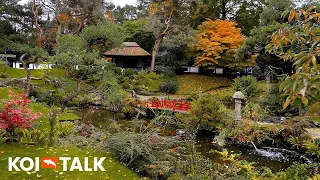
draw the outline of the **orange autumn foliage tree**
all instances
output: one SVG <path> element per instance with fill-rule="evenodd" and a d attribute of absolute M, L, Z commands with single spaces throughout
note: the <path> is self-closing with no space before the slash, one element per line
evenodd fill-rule
<path fill-rule="evenodd" d="M 219 20 L 212 21 L 211 19 L 207 19 L 207 21 L 202 23 L 198 28 L 199 32 L 196 43 L 194 47 L 197 52 L 198 52 L 195 61 L 195 66 L 216 66 L 218 65 L 224 67 L 224 66 L 233 67 L 238 66 L 239 62 L 234 58 L 235 52 L 243 43 L 244 37 L 241 33 L 240 28 L 236 28 L 237 23 L 224 20 Z"/>

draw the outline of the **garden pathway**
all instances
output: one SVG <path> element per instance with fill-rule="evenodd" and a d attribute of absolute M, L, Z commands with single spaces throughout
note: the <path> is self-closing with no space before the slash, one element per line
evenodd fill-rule
<path fill-rule="evenodd" d="M 307 131 L 310 136 L 314 139 L 320 138 L 320 128 L 306 128 L 305 130 Z M 258 122 L 258 125 L 263 126 L 278 126 L 281 124 L 276 123 L 272 123 Z"/>
<path fill-rule="evenodd" d="M 320 138 L 320 128 L 308 128 L 306 129 L 312 138 L 315 139 Z"/>
<path fill-rule="evenodd" d="M 140 95 L 136 95 L 137 98 L 142 101 L 146 101 L 152 98 L 153 98 L 162 99 L 160 98 L 168 99 L 168 96 L 166 95 L 160 95 L 148 96 Z M 180 99 L 178 100 L 182 99 L 185 99 L 189 96 L 185 95 L 170 95 L 169 98 L 173 100 Z"/>

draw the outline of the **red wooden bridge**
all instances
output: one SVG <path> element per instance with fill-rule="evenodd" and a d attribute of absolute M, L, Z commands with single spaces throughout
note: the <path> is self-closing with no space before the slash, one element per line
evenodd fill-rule
<path fill-rule="evenodd" d="M 186 113 L 190 113 L 191 109 L 191 103 L 186 101 L 178 100 L 155 100 L 151 101 L 145 101 L 144 106 L 147 108 L 152 109 L 165 110 L 169 110 L 175 112 Z"/>

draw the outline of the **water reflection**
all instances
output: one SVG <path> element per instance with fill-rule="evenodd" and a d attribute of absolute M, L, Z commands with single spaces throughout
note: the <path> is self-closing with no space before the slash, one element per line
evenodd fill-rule
<path fill-rule="evenodd" d="M 246 148 L 241 146 L 241 147 L 233 145 L 225 145 L 224 149 L 226 149 L 231 153 L 240 154 L 239 159 L 241 160 L 245 160 L 249 162 L 255 162 L 254 166 L 258 167 L 261 166 L 265 166 L 269 167 L 272 171 L 276 172 L 279 171 L 284 170 L 290 166 L 295 162 L 304 163 L 309 163 L 307 159 L 295 152 L 291 152 L 286 150 L 267 148 L 262 150 L 272 152 L 272 154 L 281 154 L 281 158 L 269 158 L 271 157 L 261 155 L 254 147 L 250 148 L 250 147 Z M 213 137 L 203 136 L 205 135 L 201 134 L 197 136 L 197 142 L 198 144 L 197 151 L 201 152 L 202 155 L 209 158 L 213 161 L 219 163 L 225 163 L 219 158 L 219 154 L 215 153 L 209 153 L 210 150 L 216 150 L 220 151 L 224 150 L 216 146 L 212 143 Z"/>
<path fill-rule="evenodd" d="M 280 153 L 284 156 L 283 160 L 279 159 L 272 159 L 269 157 L 260 155 L 254 147 L 250 148 L 239 147 L 232 145 L 228 145 L 224 147 L 231 153 L 240 154 L 239 159 L 244 160 L 251 162 L 256 162 L 255 166 L 266 166 L 270 168 L 274 172 L 286 169 L 295 162 L 303 163 L 307 163 L 308 161 L 297 153 L 290 153 L 285 151 Z M 124 115 L 118 113 L 114 113 L 106 110 L 97 110 L 91 114 L 87 114 L 88 110 L 82 110 L 77 113 L 80 117 L 84 117 L 86 119 L 83 121 L 91 121 L 93 125 L 102 129 L 110 130 L 109 128 L 115 120 L 122 129 L 126 129 L 126 127 L 130 127 L 132 120 L 124 117 Z M 199 133 L 196 138 L 197 142 L 197 151 L 200 152 L 204 156 L 210 159 L 214 162 L 220 163 L 224 163 L 220 158 L 220 156 L 216 153 L 209 153 L 210 150 L 217 150 L 221 151 L 224 149 L 216 147 L 212 142 L 215 134 L 209 133 Z M 174 135 L 171 130 L 168 130 L 167 135 Z M 272 148 L 264 149 L 266 151 L 272 151 Z"/>

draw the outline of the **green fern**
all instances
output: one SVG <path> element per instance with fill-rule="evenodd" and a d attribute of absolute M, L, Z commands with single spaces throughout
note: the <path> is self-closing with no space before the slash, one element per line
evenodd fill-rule
<path fill-rule="evenodd" d="M 297 148 L 297 149 L 301 147 L 301 142 L 300 142 L 298 137 L 295 137 L 293 136 L 289 138 L 288 141 L 289 142 L 291 143 L 293 148 Z"/>
<path fill-rule="evenodd" d="M 57 124 L 56 129 L 57 133 L 56 134 L 60 137 L 65 137 L 69 136 L 74 133 L 75 127 L 74 123 L 72 122 L 61 122 Z"/>
<path fill-rule="evenodd" d="M 44 143 L 47 137 L 47 133 L 46 131 L 42 131 L 37 129 L 24 129 L 23 131 L 22 129 L 23 137 L 21 137 L 20 142 L 29 144 L 33 144 Z"/>
<path fill-rule="evenodd" d="M 317 156 L 319 159 L 320 157 L 320 148 L 319 144 L 318 144 L 313 140 L 311 141 L 304 141 L 304 142 L 303 146 L 307 149 L 306 153 L 310 155 Z"/>

